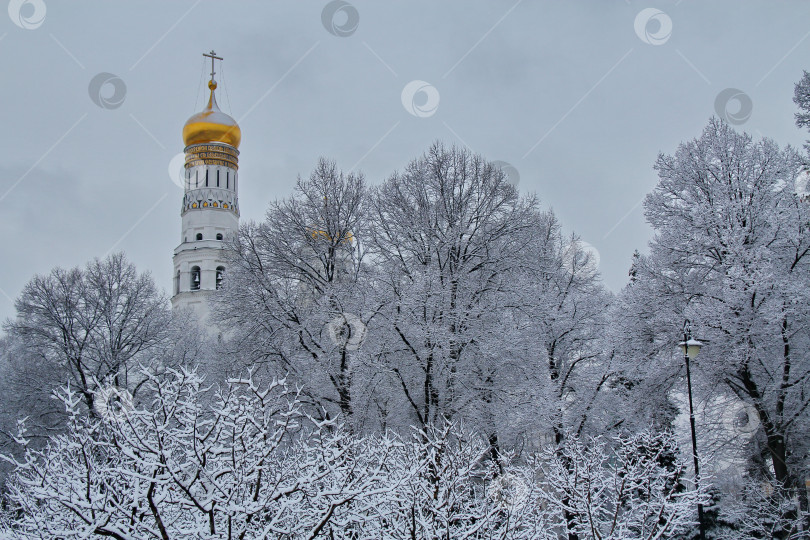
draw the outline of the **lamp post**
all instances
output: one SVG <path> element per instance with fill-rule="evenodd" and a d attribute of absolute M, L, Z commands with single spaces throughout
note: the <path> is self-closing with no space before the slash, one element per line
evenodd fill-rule
<path fill-rule="evenodd" d="M 702 343 L 692 338 L 690 320 L 685 320 L 683 330 L 683 341 L 678 344 L 683 353 L 686 367 L 688 397 L 692 445 L 695 474 L 695 489 L 699 490 L 699 467 L 696 437 L 695 418 L 693 406 L 692 391 L 690 368 L 690 360 L 695 358 L 699 354 Z M 700 536 L 701 540 L 705 540 L 705 528 L 703 512 L 703 505 L 699 502 L 697 506 Z"/>

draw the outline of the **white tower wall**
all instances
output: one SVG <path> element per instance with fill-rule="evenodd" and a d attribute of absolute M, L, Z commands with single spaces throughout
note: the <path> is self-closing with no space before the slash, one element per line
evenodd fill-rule
<path fill-rule="evenodd" d="M 187 308 L 195 310 L 201 323 L 207 318 L 209 312 L 207 301 L 217 286 L 218 272 L 223 280 L 227 265 L 224 256 L 224 241 L 238 232 L 239 220 L 238 191 L 238 149 L 225 143 L 213 142 L 202 144 L 196 144 L 186 147 L 185 193 L 181 210 L 181 227 L 180 244 L 174 251 L 174 269 L 172 307 L 176 309 Z"/>

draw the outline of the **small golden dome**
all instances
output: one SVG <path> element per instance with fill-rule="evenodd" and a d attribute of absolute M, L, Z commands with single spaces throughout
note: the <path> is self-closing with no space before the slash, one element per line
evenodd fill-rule
<path fill-rule="evenodd" d="M 310 230 L 311 237 L 316 240 L 323 239 L 332 242 L 332 237 L 325 231 L 320 229 L 312 228 Z M 344 244 L 353 245 L 355 240 L 351 231 L 347 231 L 341 238 L 339 243 Z"/>
<path fill-rule="evenodd" d="M 238 149 L 241 139 L 241 131 L 236 121 L 230 116 L 222 112 L 218 107 L 214 92 L 218 84 L 213 80 L 208 83 L 211 92 L 208 104 L 205 109 L 189 118 L 183 128 L 183 138 L 186 146 L 197 144 L 201 144 L 217 142 L 228 144 Z"/>

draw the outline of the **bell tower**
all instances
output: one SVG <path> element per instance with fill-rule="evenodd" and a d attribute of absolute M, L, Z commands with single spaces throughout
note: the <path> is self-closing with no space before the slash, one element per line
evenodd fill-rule
<path fill-rule="evenodd" d="M 183 128 L 183 136 L 185 147 L 184 182 L 184 195 L 181 211 L 181 242 L 173 254 L 174 274 L 172 308 L 193 308 L 201 322 L 208 316 L 207 300 L 213 292 L 220 288 L 226 277 L 227 263 L 224 259 L 224 240 L 238 231 L 239 219 L 238 190 L 238 149 L 241 139 L 241 131 L 235 119 L 219 110 L 216 99 L 215 60 L 223 61 L 213 51 L 203 55 L 211 59 L 210 97 L 206 108 L 188 119 Z"/>

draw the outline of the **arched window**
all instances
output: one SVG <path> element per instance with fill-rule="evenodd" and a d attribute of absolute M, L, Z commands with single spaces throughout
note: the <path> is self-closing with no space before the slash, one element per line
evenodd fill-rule
<path fill-rule="evenodd" d="M 224 278 L 225 268 L 222 266 L 220 266 L 216 268 L 216 288 L 217 290 L 221 289 Z"/>
<path fill-rule="evenodd" d="M 196 240 L 203 240 L 203 236 L 202 233 L 197 233 L 196 236 Z"/>
<path fill-rule="evenodd" d="M 222 233 L 217 233 L 216 236 L 216 240 L 223 240 L 223 236 Z"/>
<path fill-rule="evenodd" d="M 190 279 L 190 290 L 200 290 L 200 284 L 201 276 L 200 269 L 197 265 L 191 268 Z"/>
<path fill-rule="evenodd" d="M 175 284 L 175 294 L 179 294 L 180 290 L 180 270 L 178 270 L 176 275 Z"/>
<path fill-rule="evenodd" d="M 216 186 L 219 187 L 220 187 L 220 171 L 221 170 L 217 169 L 216 174 Z"/>

